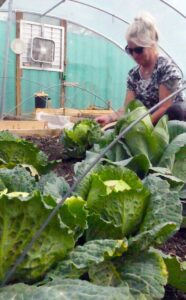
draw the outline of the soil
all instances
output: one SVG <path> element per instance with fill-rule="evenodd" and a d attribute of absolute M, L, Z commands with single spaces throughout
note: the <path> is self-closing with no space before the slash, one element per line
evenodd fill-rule
<path fill-rule="evenodd" d="M 59 176 L 63 176 L 70 185 L 73 183 L 74 173 L 73 168 L 74 164 L 77 160 L 62 161 L 61 159 L 63 147 L 60 141 L 60 137 L 56 136 L 54 137 L 48 136 L 42 137 L 30 136 L 28 137 L 24 137 L 25 139 L 34 143 L 38 146 L 40 150 L 41 150 L 48 155 L 49 160 L 61 160 L 55 168 L 54 170 Z M 161 245 L 161 250 L 165 252 L 166 254 L 175 255 L 179 256 L 182 261 L 186 261 L 186 228 L 181 229 L 162 246 Z M 186 300 L 186 293 L 181 292 L 167 285 L 165 291 L 165 296 L 162 300 Z"/>

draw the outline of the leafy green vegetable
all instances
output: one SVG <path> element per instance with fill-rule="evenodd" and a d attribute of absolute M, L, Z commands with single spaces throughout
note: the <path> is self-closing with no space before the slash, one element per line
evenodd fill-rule
<path fill-rule="evenodd" d="M 168 168 L 168 169 L 172 171 L 173 175 L 178 176 L 176 177 L 180 178 L 185 181 L 186 179 L 186 133 L 182 133 L 175 137 L 167 147 L 164 152 L 159 163 L 159 166 Z"/>
<path fill-rule="evenodd" d="M 3 141 L 3 140 L 6 141 L 18 141 L 20 140 L 21 142 L 22 138 L 20 138 L 20 137 L 16 135 L 11 133 L 10 131 L 6 130 L 4 131 L 0 131 L 0 140 Z"/>
<path fill-rule="evenodd" d="M 171 142 L 168 146 L 167 124 L 165 118 L 154 129 L 149 116 L 139 125 L 139 144 L 144 148 L 140 151 L 135 150 L 131 140 L 126 145 L 124 140 L 119 142 L 113 159 L 122 159 L 122 165 L 118 166 L 121 161 L 110 162 L 108 156 L 102 159 L 102 163 L 108 163 L 114 165 L 96 166 L 79 185 L 75 196 L 66 199 L 62 206 L 36 241 L 23 262 L 18 267 L 12 279 L 27 282 L 43 279 L 39 286 L 20 284 L 6 287 L 0 290 L 0 299 L 21 299 L 25 297 L 29 299 L 113 299 L 149 300 L 162 298 L 164 294 L 164 286 L 167 282 L 167 277 L 174 286 L 184 290 L 185 265 L 158 252 L 152 247 L 161 244 L 178 230 L 182 222 L 182 206 L 179 198 L 183 180 L 176 177 L 171 173 L 178 169 L 180 161 L 184 159 L 184 141 L 178 138 L 184 134 L 181 127 L 172 127 Z M 13 265 L 33 236 L 41 226 L 57 203 L 65 194 L 69 187 L 65 180 L 51 173 L 39 177 L 19 166 L 10 170 L 0 169 L 0 186 L 0 280 L 4 279 L 6 273 Z M 86 135 L 89 131 L 87 123 L 77 129 L 77 135 L 84 146 L 86 143 Z M 128 108 L 128 115 L 132 120 L 132 110 L 136 111 L 137 115 L 141 115 L 143 107 L 139 101 L 130 104 Z M 90 161 L 96 157 L 108 141 L 102 140 L 102 146 L 94 144 L 94 158 L 90 155 Z M 149 172 L 153 174 L 147 176 L 142 182 L 133 171 L 124 167 L 126 165 L 137 172 L 143 177 Z M 165 158 L 167 168 L 163 166 L 158 166 L 160 156 Z M 179 278 L 179 282 L 171 275 L 175 271 Z M 77 166 L 79 173 L 88 166 L 84 165 L 81 169 Z M 0 160 L 3 167 L 5 157 Z M 152 135 L 152 145 L 148 144 Z M 138 134 L 134 133 L 133 137 L 138 138 Z M 12 142 L 11 136 L 6 138 Z M 143 134 L 148 136 L 145 141 Z M 167 151 L 165 157 L 162 151 Z M 178 137 L 174 132 L 179 132 Z M 126 126 L 125 122 L 120 126 Z M 167 150 L 172 143 L 171 149 Z"/>
<path fill-rule="evenodd" d="M 164 257 L 165 264 L 166 264 L 169 276 L 168 281 L 169 284 L 178 289 L 184 291 L 182 292 L 186 292 L 186 263 L 185 261 L 181 262 L 178 257 L 175 257 L 167 256 L 167 258 Z"/>
<path fill-rule="evenodd" d="M 121 286 L 127 283 L 129 287 L 131 293 L 135 299 L 140 299 L 139 294 L 143 295 L 144 299 L 151 297 L 150 299 L 161 299 L 164 294 L 164 290 L 163 286 L 167 283 L 167 272 L 165 264 L 163 260 L 159 254 L 147 252 L 143 253 L 139 252 L 137 256 L 132 256 L 128 255 L 121 258 L 116 259 L 111 262 L 107 263 L 107 262 L 101 264 L 96 267 L 95 266 L 90 269 L 89 275 L 93 283 L 100 285 L 104 285 L 108 286 L 112 283 L 111 285 L 117 286 Z"/>
<path fill-rule="evenodd" d="M 55 198 L 55 203 L 62 199 L 63 196 L 65 195 L 69 188 L 69 185 L 63 177 L 57 176 L 54 172 L 50 172 L 47 174 L 43 175 L 39 178 L 36 176 L 32 176 L 30 172 L 26 169 L 28 168 L 17 166 L 12 169 L 0 168 L 0 184 L 3 186 L 0 186 L 0 190 L 7 188 L 8 192 L 26 192 L 30 193 L 36 190 L 40 190 L 43 195 L 47 196 L 49 195 Z"/>
<path fill-rule="evenodd" d="M 88 149 L 95 143 L 100 139 L 102 132 L 101 133 L 101 128 L 98 124 L 98 123 L 93 120 L 89 119 L 83 119 L 74 124 L 72 130 L 65 129 L 61 138 L 61 140 L 63 144 L 63 152 L 62 154 L 63 158 L 82 158 L 85 154 L 86 150 Z"/>
<path fill-rule="evenodd" d="M 144 187 L 142 183 L 134 173 L 128 169 L 110 166 L 107 166 L 99 168 L 90 174 L 90 176 L 83 181 L 78 190 L 80 194 L 87 202 L 87 208 L 89 211 L 90 218 L 88 218 L 90 230 L 87 231 L 87 238 L 90 239 L 106 238 L 104 234 L 107 234 L 107 238 L 114 238 L 121 239 L 125 236 L 127 236 L 135 232 L 143 217 L 148 201 L 148 192 Z M 91 222 L 91 214 L 93 213 L 98 216 L 99 216 L 96 222 Z M 112 230 L 106 230 L 102 231 L 103 223 L 105 227 L 113 227 L 114 235 Z"/>
<path fill-rule="evenodd" d="M 85 228 L 87 228 L 87 216 L 88 212 L 85 208 L 85 202 L 81 197 L 77 197 L 73 196 L 71 197 L 66 199 L 63 205 L 60 207 L 59 212 L 61 219 L 62 222 L 71 229 L 75 239 L 76 242 L 80 236 L 81 237 L 83 233 Z"/>
<path fill-rule="evenodd" d="M 186 133 L 186 122 L 184 121 L 174 120 L 172 120 L 168 122 L 168 128 L 170 140 L 170 142 L 176 137 L 180 134 L 185 133 Z"/>
<path fill-rule="evenodd" d="M 11 169 L 4 168 L 0 168 L 0 179 L 4 186 L 4 188 L 7 188 L 9 193 L 12 192 L 20 191 L 23 192 L 27 192 L 29 193 L 37 189 L 37 184 L 34 177 L 32 177 L 28 171 L 25 168 L 17 166 L 15 168 Z"/>
<path fill-rule="evenodd" d="M 147 208 L 145 217 L 140 227 L 140 232 L 148 231 L 154 228 L 158 225 L 169 222 L 171 226 L 171 222 L 176 225 L 174 231 L 173 230 L 170 225 L 170 233 L 168 227 L 164 233 L 162 230 L 161 235 L 156 237 L 156 242 L 160 244 L 164 242 L 173 234 L 179 229 L 182 221 L 182 209 L 179 197 L 179 191 L 171 191 L 170 186 L 167 181 L 161 179 L 155 176 L 151 175 L 145 179 L 144 183 L 146 187 L 151 193 L 149 204 Z"/>
<path fill-rule="evenodd" d="M 124 141 L 133 155 L 144 154 L 153 164 L 157 164 L 167 145 L 169 141 L 169 138 L 167 124 L 167 120 L 165 116 L 161 118 L 155 127 L 152 124 L 150 116 L 146 116 L 125 135 Z M 127 114 L 121 119 L 117 122 L 115 131 L 117 135 L 132 122 L 138 118 L 138 117 L 143 115 L 147 110 L 145 107 L 139 107 Z"/>
<path fill-rule="evenodd" d="M 45 152 L 40 151 L 38 147 L 32 143 L 25 140 L 21 138 L 19 138 L 9 133 L 5 132 L 5 134 L 1 133 L 0 140 L 0 163 L 1 167 L 6 167 L 11 168 L 19 164 L 25 164 L 34 166 L 37 171 L 41 174 L 48 172 L 57 162 L 55 161 L 48 161 L 48 157 L 43 153 Z"/>
<path fill-rule="evenodd" d="M 115 257 L 120 256 L 125 252 L 127 251 L 127 240 L 125 239 L 123 240 L 103 240 L 91 241 L 87 242 L 84 246 L 79 246 L 74 249 L 75 250 L 70 253 L 69 257 L 75 267 L 80 269 L 83 268 L 87 268 L 91 265 L 96 264 L 103 262 L 106 258 L 111 258 Z"/>
<path fill-rule="evenodd" d="M 113 287 L 108 287 L 98 286 L 84 280 L 79 280 L 65 279 L 63 280 L 57 279 L 46 285 L 38 287 L 34 286 L 30 286 L 25 284 L 16 284 L 12 286 L 4 288 L 0 292 L 0 300 L 4 300 L 6 299 L 10 300 L 21 299 L 37 299 L 68 300 L 103 300 L 138 300 L 132 296 L 127 285 L 122 286 L 117 288 Z"/>
<path fill-rule="evenodd" d="M 157 254 L 158 252 L 163 258 L 167 268 L 168 272 L 168 283 L 172 286 L 184 292 L 186 292 L 186 261 L 181 261 L 179 257 L 175 256 L 167 255 L 159 250 L 155 250 Z"/>
<path fill-rule="evenodd" d="M 38 185 L 38 187 L 43 194 L 45 195 L 49 195 L 53 196 L 56 200 L 56 202 L 60 201 L 64 195 L 65 195 L 69 188 L 69 185 L 63 177 L 61 177 L 57 176 L 54 172 L 50 172 L 46 174 L 41 176 Z"/>
<path fill-rule="evenodd" d="M 41 226 L 51 211 L 48 205 L 46 205 L 44 199 L 38 191 L 31 194 L 25 193 L 14 193 L 6 194 L 5 192 L 0 195 L 0 230 L 1 234 L 0 241 L 0 280 L 3 280 L 7 271 L 13 266 L 16 260 L 30 241 L 32 237 Z M 61 228 L 61 227 L 58 215 L 51 220 L 49 224 L 31 248 L 23 262 L 17 269 L 13 279 L 16 279 L 26 281 L 35 280 L 44 275 L 49 268 L 59 260 L 64 258 L 68 251 L 74 247 L 74 241 L 73 232 L 69 233 L 67 228 Z"/>

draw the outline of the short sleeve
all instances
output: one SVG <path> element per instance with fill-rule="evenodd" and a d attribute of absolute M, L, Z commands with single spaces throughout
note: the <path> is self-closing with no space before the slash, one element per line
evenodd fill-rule
<path fill-rule="evenodd" d="M 135 91 L 134 90 L 134 81 L 132 76 L 130 72 L 129 73 L 127 79 L 127 90 Z"/>
<path fill-rule="evenodd" d="M 182 75 L 180 70 L 172 61 L 166 60 L 161 65 L 159 70 L 159 74 L 158 78 L 159 84 L 161 84 L 165 85 L 167 89 L 171 92 L 175 91 L 178 87 L 179 88 L 182 81 Z"/>

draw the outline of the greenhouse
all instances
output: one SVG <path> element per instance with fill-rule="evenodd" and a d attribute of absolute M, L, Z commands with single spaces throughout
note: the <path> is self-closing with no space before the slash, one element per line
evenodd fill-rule
<path fill-rule="evenodd" d="M 182 0 L 116 0 L 48 0 L 42 1 L 0 0 L 0 29 L 1 33 L 0 56 L 1 67 L 0 76 L 0 273 L 0 300 L 40 299 L 45 300 L 127 300 L 158 299 L 167 300 L 186 299 L 186 2 Z"/>

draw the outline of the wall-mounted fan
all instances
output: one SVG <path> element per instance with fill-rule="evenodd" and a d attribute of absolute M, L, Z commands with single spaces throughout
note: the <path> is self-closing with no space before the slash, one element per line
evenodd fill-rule
<path fill-rule="evenodd" d="M 32 38 L 31 47 L 31 59 L 36 62 L 47 63 L 51 63 L 54 61 L 55 53 L 55 43 L 53 40 L 47 39 L 40 37 L 34 37 Z"/>

